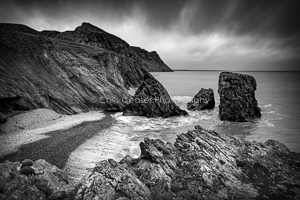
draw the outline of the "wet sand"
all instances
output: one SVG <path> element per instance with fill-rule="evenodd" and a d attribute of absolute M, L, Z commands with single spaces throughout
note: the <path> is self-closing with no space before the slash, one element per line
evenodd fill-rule
<path fill-rule="evenodd" d="M 25 141 L 27 140 L 22 141 L 22 132 L 18 133 L 19 137 L 19 142 L 24 144 L 16 146 L 13 151 L 8 151 L 0 157 L 0 162 L 3 162 L 7 160 L 12 161 L 21 161 L 25 159 L 30 159 L 35 160 L 40 159 L 44 159 L 62 169 L 65 165 L 68 159 L 70 154 L 79 146 L 87 140 L 91 138 L 101 131 L 101 130 L 109 128 L 112 124 L 114 120 L 110 115 L 102 112 L 100 120 L 92 121 L 86 121 L 81 122 L 77 121 L 78 124 L 74 125 L 74 118 L 70 118 L 67 120 L 56 122 L 51 124 L 50 128 L 56 127 L 56 129 L 51 129 L 55 131 L 49 131 L 49 129 L 43 130 L 48 132 L 42 134 L 30 135 L 31 141 Z M 62 126 L 61 122 L 65 124 L 69 121 L 73 121 L 73 125 L 66 126 Z M 3 144 L 1 147 L 3 151 Z M 32 139 L 33 136 L 36 139 Z M 4 135 L 10 133 L 5 133 Z M 95 120 L 96 118 L 92 119 Z"/>

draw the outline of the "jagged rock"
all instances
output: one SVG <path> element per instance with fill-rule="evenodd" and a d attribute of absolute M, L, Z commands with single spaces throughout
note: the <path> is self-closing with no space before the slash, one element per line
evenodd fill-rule
<path fill-rule="evenodd" d="M 82 185 L 78 191 L 76 196 L 83 200 L 92 198 L 109 199 L 125 198 L 130 199 L 139 199 L 143 198 L 148 199 L 296 199 L 300 193 L 299 189 L 300 185 L 300 153 L 290 152 L 286 146 L 274 140 L 270 140 L 264 143 L 250 142 L 235 137 L 231 137 L 221 133 L 206 130 L 196 125 L 195 129 L 179 135 L 174 144 L 164 142 L 158 139 L 150 139 L 146 138 L 140 145 L 141 151 L 140 157 L 136 159 L 127 156 L 118 163 L 114 161 L 103 161 L 99 162 L 92 172 L 82 181 Z M 124 186 L 122 177 L 126 177 L 132 179 L 133 187 L 126 186 L 127 193 L 123 193 L 118 187 L 119 183 Z M 137 192 L 138 187 L 141 192 Z"/>
<path fill-rule="evenodd" d="M 181 110 L 172 100 L 167 91 L 160 82 L 156 80 L 151 74 L 147 73 L 143 79 L 143 83 L 139 87 L 136 92 L 133 100 L 125 108 L 123 115 L 127 116 L 130 115 L 136 116 L 157 117 L 162 117 L 166 118 L 166 117 L 182 115 L 187 115 L 187 112 L 185 110 Z"/>
<path fill-rule="evenodd" d="M 256 81 L 253 77 L 249 75 L 230 72 L 222 72 L 219 76 L 218 92 L 220 96 L 219 115 L 221 120 L 244 122 L 253 120 L 255 118 L 261 117 L 260 109 L 258 105 L 257 101 L 255 97 L 255 91 L 257 87 Z"/>
<path fill-rule="evenodd" d="M 29 110 L 39 108 L 50 108 L 61 114 L 72 114 L 100 109 L 118 111 L 122 111 L 127 103 L 121 100 L 131 98 L 127 91 L 129 87 L 136 87 L 140 85 L 144 74 L 151 70 L 156 71 L 172 71 L 168 66 L 163 63 L 157 54 L 132 48 L 123 40 L 87 23 L 84 23 L 73 31 L 67 31 L 62 33 L 49 31 L 43 32 L 38 32 L 24 25 L 12 24 L 0 24 L 0 68 L 1 73 L 0 84 L 0 121 L 5 121 L 5 117 L 15 110 Z"/>
<path fill-rule="evenodd" d="M 76 185 L 72 182 L 64 172 L 55 166 L 50 164 L 44 160 L 36 160 L 31 167 L 27 166 L 20 169 L 21 163 L 17 162 L 8 162 L 0 163 L 0 199 L 14 199 L 19 200 L 29 199 L 33 200 L 54 199 L 66 199 L 70 200 L 75 198 L 75 189 Z"/>
<path fill-rule="evenodd" d="M 80 185 L 81 185 L 77 192 L 75 200 L 81 200 L 104 199 L 129 199 L 144 200 L 151 199 L 151 193 L 149 189 L 137 178 L 137 176 L 132 169 L 125 164 L 120 164 L 115 161 L 111 159 L 109 161 L 105 160 L 97 163 L 96 167 L 83 178 Z"/>
<path fill-rule="evenodd" d="M 192 111 L 198 110 L 213 109 L 215 106 L 214 93 L 212 89 L 211 88 L 207 89 L 201 88 L 201 89 L 194 97 L 191 101 L 187 103 L 187 109 L 190 110 L 194 110 Z"/>

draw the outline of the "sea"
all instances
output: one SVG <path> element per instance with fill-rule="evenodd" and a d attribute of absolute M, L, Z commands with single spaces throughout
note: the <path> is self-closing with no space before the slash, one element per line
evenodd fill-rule
<path fill-rule="evenodd" d="M 239 137 L 249 141 L 265 142 L 269 139 L 277 140 L 283 143 L 292 151 L 300 152 L 300 72 L 239 72 L 251 75 L 255 78 L 257 83 L 256 98 L 261 109 L 262 117 L 250 122 L 235 122 L 221 121 L 218 117 L 220 100 L 218 92 L 218 78 L 221 71 L 177 71 L 173 72 L 158 72 L 152 73 L 156 79 L 160 81 L 167 90 L 173 100 L 177 105 L 186 110 L 186 105 L 201 88 L 213 88 L 216 104 L 215 108 L 211 110 L 199 111 L 188 111 L 189 116 L 185 116 L 165 118 L 151 118 L 132 116 L 123 116 L 121 112 L 110 114 L 115 121 L 111 128 L 104 133 L 103 132 L 83 144 L 72 153 L 66 166 L 69 174 L 75 178 L 80 178 L 79 174 L 85 174 L 85 168 L 92 167 L 97 162 L 103 159 L 112 158 L 119 160 L 128 155 L 134 157 L 138 157 L 140 153 L 139 143 L 146 137 L 151 138 L 157 138 L 167 142 L 173 143 L 176 139 L 178 134 L 183 133 L 193 129 L 195 125 L 200 125 L 206 129 L 219 131 L 229 135 Z M 106 133 L 110 137 L 104 141 L 103 137 Z"/>

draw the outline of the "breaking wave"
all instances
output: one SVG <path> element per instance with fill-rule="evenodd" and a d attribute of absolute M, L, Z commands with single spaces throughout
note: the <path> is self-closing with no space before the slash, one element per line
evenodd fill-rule
<path fill-rule="evenodd" d="M 193 129 L 195 125 L 200 125 L 204 128 L 223 132 L 229 135 L 244 137 L 253 133 L 262 127 L 267 128 L 273 128 L 275 120 L 280 120 L 287 116 L 280 114 L 279 110 L 275 108 L 270 104 L 260 106 L 262 110 L 262 118 L 252 122 L 248 122 L 244 123 L 221 121 L 218 116 L 219 111 L 218 106 L 219 99 L 216 99 L 216 106 L 213 110 L 197 111 L 187 111 L 190 116 L 182 116 L 166 118 L 150 118 L 135 116 L 125 116 L 120 112 L 111 115 L 115 120 L 113 126 L 106 130 L 102 131 L 96 136 L 87 141 L 76 149 L 70 156 L 66 169 L 69 170 L 69 175 L 77 179 L 81 177 L 79 176 L 86 173 L 86 168 L 91 168 L 97 162 L 104 159 L 112 158 L 118 160 L 127 155 L 134 157 L 138 157 L 140 153 L 139 143 L 144 140 L 145 137 L 152 138 L 157 138 L 167 142 L 174 142 L 179 134 L 187 131 Z M 176 96 L 171 99 L 180 107 L 186 110 L 186 103 L 190 101 L 193 98 L 189 96 Z"/>

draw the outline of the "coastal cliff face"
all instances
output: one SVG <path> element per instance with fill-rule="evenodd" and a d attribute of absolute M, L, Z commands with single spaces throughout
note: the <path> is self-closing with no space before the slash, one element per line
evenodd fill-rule
<path fill-rule="evenodd" d="M 123 110 L 126 104 L 121 98 L 130 99 L 130 95 L 126 92 L 129 87 L 136 87 L 141 84 L 143 76 L 150 71 L 173 71 L 166 66 L 156 53 L 150 52 L 129 46 L 125 41 L 98 28 L 87 23 L 84 23 L 73 31 L 67 31 L 62 33 L 53 31 L 46 31 L 38 32 L 24 25 L 12 24 L 0 24 L 0 99 L 1 105 L 0 112 L 2 121 L 3 115 L 15 110 L 26 110 L 38 108 L 50 108 L 59 113 L 66 114 L 72 114 L 100 109 L 118 111 Z"/>
<path fill-rule="evenodd" d="M 137 61 L 141 62 L 148 71 L 153 72 L 159 71 L 169 72 L 173 71 L 161 60 L 159 56 L 155 51 L 149 52 L 144 49 L 137 47 L 130 46 L 129 44 L 120 38 L 109 33 L 91 24 L 87 23 L 82 23 L 82 25 L 78 27 L 73 31 L 58 32 L 56 31 L 42 31 L 41 34 L 48 37 L 75 42 L 91 46 L 103 48 L 120 54 Z"/>
<path fill-rule="evenodd" d="M 242 74 L 231 72 L 222 72 L 219 76 L 218 92 L 220 96 L 219 115 L 221 120 L 244 122 L 250 121 L 256 118 L 261 117 L 260 109 L 258 105 L 257 101 L 255 97 L 255 91 L 257 87 L 256 80 L 251 76 L 246 74 Z"/>

